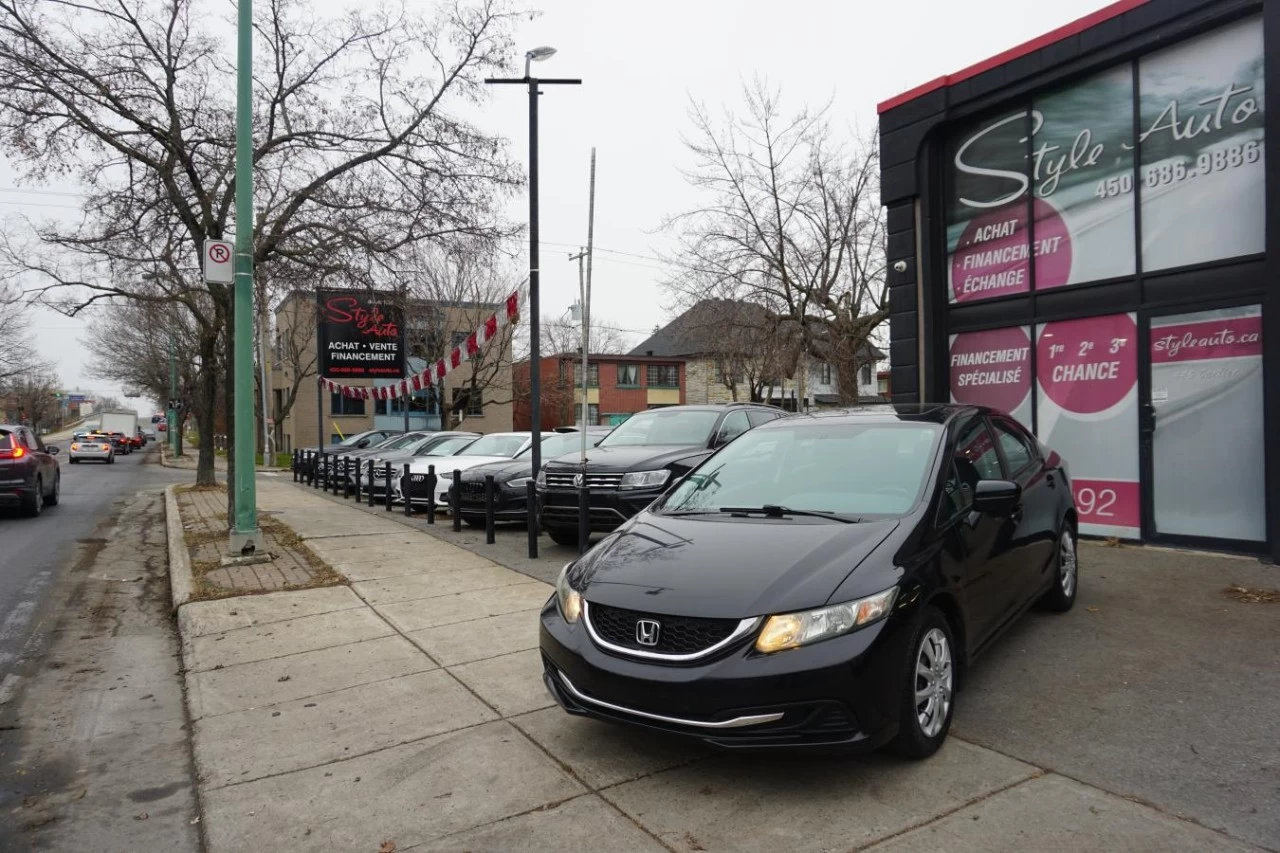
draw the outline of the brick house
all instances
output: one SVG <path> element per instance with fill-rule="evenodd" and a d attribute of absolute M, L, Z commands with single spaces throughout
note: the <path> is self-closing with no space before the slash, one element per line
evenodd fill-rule
<path fill-rule="evenodd" d="M 634 355 L 592 354 L 588 356 L 588 387 L 589 425 L 616 425 L 634 413 L 646 409 L 685 403 L 686 366 L 682 359 Z M 562 353 L 540 358 L 541 402 L 542 428 L 547 429 L 574 425 L 580 421 L 581 394 L 581 355 L 577 353 Z M 515 430 L 530 430 L 529 392 L 530 362 L 524 361 L 513 366 L 513 376 L 517 388 L 521 389 L 514 406 L 513 421 Z"/>

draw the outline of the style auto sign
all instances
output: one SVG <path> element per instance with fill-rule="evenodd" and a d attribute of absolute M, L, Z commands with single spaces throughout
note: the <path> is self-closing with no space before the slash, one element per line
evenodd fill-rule
<path fill-rule="evenodd" d="M 376 293 L 328 290 L 318 292 L 318 343 L 321 377 L 334 379 L 381 378 L 401 378 L 404 374 L 404 354 L 403 325 L 400 309 L 388 299 Z"/>

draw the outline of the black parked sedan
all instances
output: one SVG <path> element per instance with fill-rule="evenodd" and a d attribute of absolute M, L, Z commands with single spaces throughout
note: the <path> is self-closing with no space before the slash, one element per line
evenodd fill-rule
<path fill-rule="evenodd" d="M 951 723 L 954 692 L 974 658 L 1034 602 L 1062 612 L 1072 607 L 1077 590 L 1076 515 L 1064 461 L 1004 414 L 970 406 L 896 406 L 786 418 L 749 430 L 681 479 L 662 500 L 636 516 L 564 570 L 539 620 L 545 683 L 562 706 L 571 713 L 691 735 L 719 747 L 841 747 L 860 751 L 888 744 L 904 755 L 923 758 L 939 748 Z"/>
<path fill-rule="evenodd" d="M 471 526 L 483 526 L 485 522 L 485 475 L 493 475 L 495 480 L 495 519 L 499 521 L 525 521 L 527 517 L 527 484 L 533 477 L 531 446 L 512 459 L 478 466 L 462 471 L 459 500 L 460 516 Z M 572 455 L 582 447 L 582 433 L 576 431 L 558 431 L 541 441 L 541 454 L 543 459 L 551 460 L 561 456 L 578 458 Z M 587 446 L 594 449 L 611 431 L 609 427 L 587 427 Z"/>

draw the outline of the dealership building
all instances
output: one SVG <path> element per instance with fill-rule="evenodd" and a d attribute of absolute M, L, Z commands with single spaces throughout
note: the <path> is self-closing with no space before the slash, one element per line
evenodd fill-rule
<path fill-rule="evenodd" d="M 1084 534 L 1280 556 L 1280 206 L 1275 201 L 1280 176 L 1264 156 L 1267 129 L 1280 115 L 1267 108 L 1266 91 L 1280 91 L 1280 61 L 1266 63 L 1266 45 L 1280 45 L 1280 4 L 1229 0 L 1123 0 L 1051 33 L 880 104 L 882 199 L 887 208 L 893 400 L 949 399 L 1007 410 L 1067 459 Z"/>

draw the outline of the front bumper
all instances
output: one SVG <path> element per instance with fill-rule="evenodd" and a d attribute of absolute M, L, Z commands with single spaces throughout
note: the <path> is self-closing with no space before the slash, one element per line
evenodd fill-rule
<path fill-rule="evenodd" d="M 604 489 L 589 491 L 589 511 L 590 529 L 594 532 L 610 532 L 644 509 L 663 493 L 663 488 L 638 490 Z M 572 490 L 543 488 L 539 492 L 539 511 L 540 523 L 543 528 L 568 528 L 576 530 L 578 526 L 578 491 Z"/>
<path fill-rule="evenodd" d="M 517 520 L 524 521 L 527 517 L 527 499 L 524 491 L 511 490 L 500 486 L 494 489 L 494 509 L 495 519 L 506 521 Z M 460 515 L 465 518 L 485 518 L 484 491 L 474 492 L 464 489 L 460 503 Z"/>
<path fill-rule="evenodd" d="M 568 713 L 673 733 L 725 749 L 774 748 L 867 751 L 881 746 L 897 733 L 897 712 L 904 682 L 909 639 L 904 617 L 897 617 L 834 639 L 771 655 L 761 655 L 753 650 L 755 632 L 705 660 L 683 664 L 656 663 L 615 655 L 594 645 L 583 621 L 571 626 L 563 620 L 553 596 L 541 613 L 540 640 L 545 686 Z"/>

